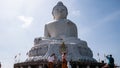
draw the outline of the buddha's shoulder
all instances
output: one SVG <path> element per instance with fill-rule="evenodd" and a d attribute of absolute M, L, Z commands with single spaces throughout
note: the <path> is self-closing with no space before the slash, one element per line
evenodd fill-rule
<path fill-rule="evenodd" d="M 56 23 L 60 21 L 53 20 L 55 21 L 51 21 L 47 23 L 49 24 L 46 25 L 51 25 Z"/>
<path fill-rule="evenodd" d="M 67 24 L 72 26 L 76 26 L 76 24 L 75 23 L 68 19 L 66 21 Z"/>
<path fill-rule="evenodd" d="M 52 21 L 45 25 L 51 25 L 64 24 L 68 24 L 75 25 L 72 21 L 68 19 L 63 19 L 65 20 L 56 20 Z"/>

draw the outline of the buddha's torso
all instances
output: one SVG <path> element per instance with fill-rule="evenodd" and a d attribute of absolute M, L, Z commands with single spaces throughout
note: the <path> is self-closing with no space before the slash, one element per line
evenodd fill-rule
<path fill-rule="evenodd" d="M 69 20 L 65 19 L 61 19 L 63 20 L 58 20 L 50 23 L 45 26 L 45 37 L 77 37 L 77 29 L 76 25 Z"/>

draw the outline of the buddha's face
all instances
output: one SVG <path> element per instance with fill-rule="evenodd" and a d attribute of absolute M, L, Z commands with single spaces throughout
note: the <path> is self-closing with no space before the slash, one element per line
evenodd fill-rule
<path fill-rule="evenodd" d="M 54 18 L 55 19 L 57 20 L 62 19 L 66 19 L 67 15 L 67 8 L 64 6 L 57 6 L 53 9 L 53 13 L 52 11 Z"/>

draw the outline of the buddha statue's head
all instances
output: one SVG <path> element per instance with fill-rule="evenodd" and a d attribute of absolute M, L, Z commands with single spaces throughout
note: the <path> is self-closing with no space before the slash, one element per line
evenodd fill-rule
<path fill-rule="evenodd" d="M 68 14 L 68 9 L 67 11 L 66 5 L 65 7 L 61 1 L 59 1 L 55 7 L 53 9 L 52 14 L 55 20 L 66 19 Z"/>

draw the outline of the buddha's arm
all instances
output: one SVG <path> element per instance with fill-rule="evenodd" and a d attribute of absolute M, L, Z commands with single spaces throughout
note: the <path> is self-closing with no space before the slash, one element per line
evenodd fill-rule
<path fill-rule="evenodd" d="M 68 22 L 70 27 L 70 32 L 71 36 L 76 37 L 78 37 L 77 27 L 75 23 L 74 25 L 74 23 L 70 21 Z"/>
<path fill-rule="evenodd" d="M 75 37 L 78 37 L 78 34 L 76 25 L 73 26 L 75 26 L 74 29 L 75 33 Z"/>
<path fill-rule="evenodd" d="M 47 28 L 47 25 L 45 25 L 44 32 L 44 37 L 50 37 L 50 35 Z"/>
<path fill-rule="evenodd" d="M 74 37 L 78 37 L 77 27 L 76 24 L 73 23 L 71 31 L 73 28 L 74 35 L 73 33 Z"/>

